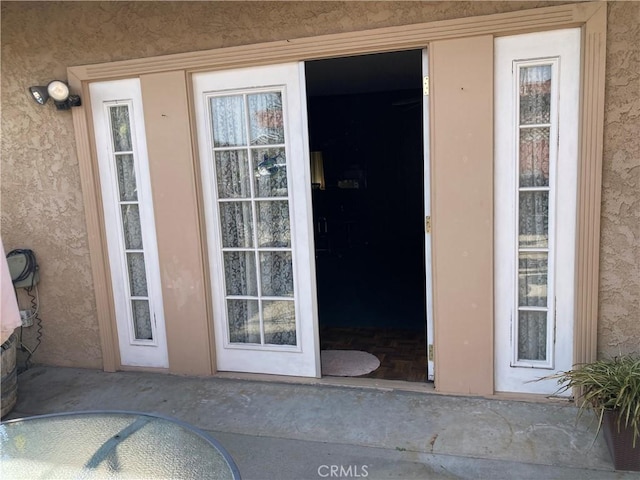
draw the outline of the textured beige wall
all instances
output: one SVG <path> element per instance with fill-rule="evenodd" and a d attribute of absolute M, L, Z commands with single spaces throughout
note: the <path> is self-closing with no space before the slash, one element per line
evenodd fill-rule
<path fill-rule="evenodd" d="M 29 247 L 36 251 L 42 268 L 41 299 L 44 330 L 43 343 L 34 358 L 39 363 L 100 367 L 101 361 L 83 208 L 70 112 L 56 112 L 53 106 L 39 107 L 25 94 L 29 85 L 44 84 L 55 77 L 64 79 L 67 66 L 97 63 L 284 39 L 501 12 L 552 4 L 556 2 L 9 2 L 3 0 L 1 21 L 2 113 L 1 229 L 6 249 Z M 601 352 L 615 354 L 619 349 L 630 350 L 640 344 L 640 321 L 638 256 L 640 195 L 638 157 L 638 19 L 640 3 L 624 2 L 610 5 L 605 158 L 605 183 L 603 223 Z"/>
<path fill-rule="evenodd" d="M 435 254 L 432 267 L 434 281 L 433 308 L 435 323 L 435 381 L 437 391 L 489 395 L 494 394 L 494 384 L 493 285 L 491 281 L 477 281 L 493 270 L 493 132 L 493 61 L 493 36 L 485 36 L 437 41 L 430 48 L 430 71 L 439 73 L 433 75 L 431 115 L 435 120 L 432 127 L 432 213 L 433 221 L 432 244 Z"/>
<path fill-rule="evenodd" d="M 619 2 L 609 5 L 605 102 L 603 189 L 601 234 L 600 315 L 598 354 L 611 356 L 631 352 L 640 353 L 640 2 L 629 2 Z"/>

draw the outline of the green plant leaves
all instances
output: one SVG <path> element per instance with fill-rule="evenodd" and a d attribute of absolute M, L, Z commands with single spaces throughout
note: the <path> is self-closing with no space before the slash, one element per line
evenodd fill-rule
<path fill-rule="evenodd" d="M 633 449 L 640 436 L 640 358 L 629 355 L 582 364 L 575 365 L 573 369 L 547 377 L 557 379 L 561 392 L 571 389 L 575 389 L 579 392 L 577 402 L 580 408 L 580 413 L 586 409 L 593 410 L 599 418 L 599 430 L 602 424 L 605 409 L 618 411 L 618 430 L 622 426 L 633 429 Z"/>

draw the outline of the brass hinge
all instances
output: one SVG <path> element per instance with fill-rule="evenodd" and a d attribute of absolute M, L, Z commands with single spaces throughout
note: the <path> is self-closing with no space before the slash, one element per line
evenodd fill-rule
<path fill-rule="evenodd" d="M 429 76 L 424 76 L 423 79 L 423 94 L 424 96 L 428 96 L 429 94 Z"/>
<path fill-rule="evenodd" d="M 426 233 L 431 233 L 431 218 L 430 216 L 426 216 L 425 219 L 425 229 Z"/>
<path fill-rule="evenodd" d="M 429 344 L 428 347 L 428 359 L 429 361 L 433 361 L 434 359 L 434 348 L 433 344 Z"/>

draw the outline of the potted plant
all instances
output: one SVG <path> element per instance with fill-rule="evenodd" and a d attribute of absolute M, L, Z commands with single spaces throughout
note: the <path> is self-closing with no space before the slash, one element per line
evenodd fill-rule
<path fill-rule="evenodd" d="M 589 363 L 576 365 L 573 369 L 553 375 L 561 386 L 560 392 L 572 389 L 578 394 L 576 399 L 580 409 L 579 416 L 586 410 L 593 410 L 598 418 L 598 431 L 602 430 L 616 470 L 625 470 L 640 471 L 640 357 L 627 355 L 609 359 L 599 360 Z"/>

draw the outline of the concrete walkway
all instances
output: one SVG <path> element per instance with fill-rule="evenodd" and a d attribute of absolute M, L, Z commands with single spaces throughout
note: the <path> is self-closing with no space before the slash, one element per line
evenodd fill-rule
<path fill-rule="evenodd" d="M 18 376 L 18 403 L 8 418 L 60 412 L 88 410 L 129 410 L 156 413 L 180 419 L 206 431 L 219 440 L 234 458 L 244 479 L 283 479 L 359 478 L 382 479 L 639 479 L 640 475 L 627 472 L 615 472 L 601 436 L 594 442 L 595 424 L 587 414 L 576 424 L 576 408 L 566 403 L 539 403 L 438 395 L 395 390 L 311 385 L 216 378 L 199 378 L 147 373 L 120 372 L 116 373 L 69 368 L 35 367 Z"/>

